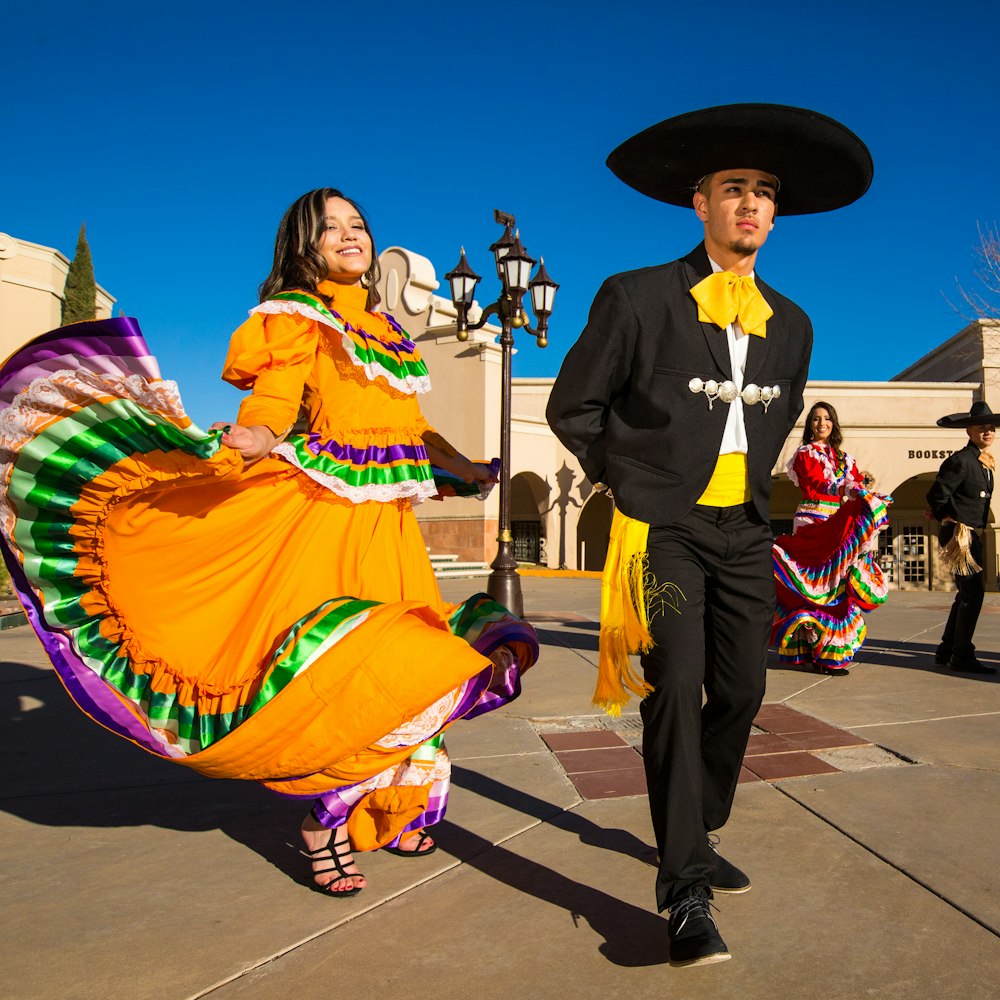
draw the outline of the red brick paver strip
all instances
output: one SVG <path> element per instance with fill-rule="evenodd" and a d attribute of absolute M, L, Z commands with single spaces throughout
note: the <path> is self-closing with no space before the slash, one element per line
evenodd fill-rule
<path fill-rule="evenodd" d="M 788 753 L 757 756 L 745 759 L 744 764 L 746 768 L 766 781 L 831 773 L 839 773 L 839 769 L 804 751 L 797 751 Z"/>
<path fill-rule="evenodd" d="M 843 730 L 834 729 L 830 731 L 795 733 L 783 738 L 794 747 L 810 751 L 827 750 L 858 746 L 871 746 L 871 741 Z"/>
<path fill-rule="evenodd" d="M 604 729 L 600 730 L 570 733 L 557 733 L 539 734 L 547 745 L 553 752 L 628 746 L 627 742 L 614 732 Z"/>
<path fill-rule="evenodd" d="M 762 780 L 759 776 L 748 770 L 745 766 L 741 766 L 737 784 L 741 784 L 749 782 L 753 782 Z"/>
<path fill-rule="evenodd" d="M 643 767 L 603 771 L 595 771 L 572 775 L 571 779 L 581 796 L 587 799 L 595 799 L 642 795 L 646 794 L 645 773 Z"/>
<path fill-rule="evenodd" d="M 571 751 L 555 753 L 557 758 L 568 775 L 573 775 L 588 772 L 616 770 L 642 767 L 641 757 L 630 747 L 614 747 L 601 749 Z"/>
<path fill-rule="evenodd" d="M 784 752 L 788 752 L 799 748 L 784 737 L 768 733 L 754 734 L 749 737 L 745 757 Z"/>

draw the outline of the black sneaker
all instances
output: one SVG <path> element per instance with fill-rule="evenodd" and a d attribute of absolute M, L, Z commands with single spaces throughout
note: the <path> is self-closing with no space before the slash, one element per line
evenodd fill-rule
<path fill-rule="evenodd" d="M 952 656 L 952 651 L 951 647 L 947 647 L 941 643 L 936 649 L 934 657 L 934 664 L 940 666 L 948 666 Z"/>
<path fill-rule="evenodd" d="M 669 939 L 669 964 L 674 967 L 682 967 L 715 963 L 728 960 L 731 956 L 718 930 L 715 920 L 710 911 L 711 890 L 704 886 L 698 887 L 669 907 L 668 935 Z"/>
<path fill-rule="evenodd" d="M 707 839 L 711 849 L 715 854 L 715 869 L 710 878 L 710 884 L 713 891 L 732 894 L 747 892 L 751 887 L 751 881 L 745 873 L 718 853 L 717 847 L 719 840 L 718 836 L 709 834 Z"/>

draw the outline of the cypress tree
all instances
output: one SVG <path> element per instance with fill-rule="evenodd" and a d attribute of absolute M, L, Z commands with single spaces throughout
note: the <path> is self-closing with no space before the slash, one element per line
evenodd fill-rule
<path fill-rule="evenodd" d="M 96 315 L 96 286 L 90 249 L 85 235 L 85 225 L 81 223 L 75 254 L 68 270 L 62 304 L 62 326 L 94 319 Z"/>

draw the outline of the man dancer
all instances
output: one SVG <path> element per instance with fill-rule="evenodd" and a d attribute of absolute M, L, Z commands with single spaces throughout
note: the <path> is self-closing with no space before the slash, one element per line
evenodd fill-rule
<path fill-rule="evenodd" d="M 708 906 L 714 891 L 745 892 L 751 885 L 744 873 L 715 853 L 707 835 L 727 821 L 752 720 L 763 698 L 766 651 L 775 601 L 769 518 L 771 470 L 800 410 L 813 337 L 810 322 L 800 308 L 755 277 L 757 255 L 774 225 L 775 216 L 824 211 L 851 203 L 868 189 L 873 171 L 869 151 L 855 135 L 830 118 L 802 109 L 746 103 L 712 108 L 669 119 L 628 140 L 611 154 L 607 164 L 623 181 L 657 200 L 693 208 L 704 229 L 704 242 L 679 261 L 609 277 L 594 301 L 587 326 L 567 356 L 551 393 L 547 417 L 557 437 L 575 454 L 592 483 L 610 486 L 617 507 L 602 585 L 601 655 L 596 703 L 615 713 L 629 699 L 625 687 L 642 694 L 643 754 L 659 864 L 655 895 L 660 913 L 667 909 L 670 964 L 701 964 L 730 958 Z M 644 682 L 631 674 L 626 653 L 640 650 Z"/>
<path fill-rule="evenodd" d="M 978 661 L 972 641 L 984 597 L 983 548 L 980 533 L 988 524 L 994 477 L 994 461 L 988 450 L 995 439 L 996 418 L 986 401 L 975 401 L 967 413 L 952 414 L 938 419 L 937 426 L 965 429 L 969 439 L 965 447 L 949 456 L 943 463 L 927 496 L 932 516 L 940 522 L 939 539 L 945 564 L 953 571 L 957 591 L 941 641 L 935 653 L 935 663 L 963 673 L 995 674 L 998 668 Z"/>

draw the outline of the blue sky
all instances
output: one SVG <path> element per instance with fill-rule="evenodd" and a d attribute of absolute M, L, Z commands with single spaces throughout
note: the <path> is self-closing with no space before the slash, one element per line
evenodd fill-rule
<path fill-rule="evenodd" d="M 869 195 L 841 212 L 780 220 L 757 263 L 760 275 L 807 310 L 816 328 L 812 378 L 887 379 L 965 325 L 955 308 L 957 278 L 971 286 L 977 227 L 1000 221 L 1000 139 L 995 52 L 1000 4 L 978 2 L 942 6 L 914 3 L 765 4 L 555 3 L 474 5 L 467 2 L 354 4 L 272 3 L 59 3 L 0 13 L 0 37 L 5 38 L 3 120 L 7 149 L 0 165 L 0 231 L 72 254 L 80 221 L 86 222 L 98 280 L 140 322 L 166 376 L 177 379 L 191 415 L 201 424 L 233 416 L 239 395 L 218 380 L 230 333 L 243 319 L 269 266 L 274 234 L 283 209 L 306 189 L 339 186 L 365 206 L 379 247 L 403 245 L 431 259 L 442 281 L 464 244 L 483 281 L 481 302 L 496 294 L 487 247 L 501 232 L 491 219 L 495 206 L 516 214 L 526 247 L 561 284 L 544 352 L 527 337 L 515 360 L 515 375 L 551 375 L 580 331 L 595 291 L 607 274 L 673 259 L 695 246 L 702 234 L 692 212 L 652 202 L 620 183 L 603 164 L 611 148 L 655 121 L 696 108 L 740 101 L 770 101 L 812 108 L 842 121 L 868 142 L 876 173 Z"/>

